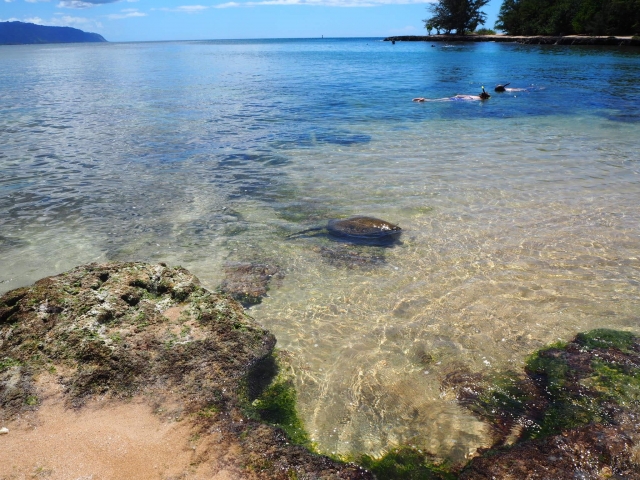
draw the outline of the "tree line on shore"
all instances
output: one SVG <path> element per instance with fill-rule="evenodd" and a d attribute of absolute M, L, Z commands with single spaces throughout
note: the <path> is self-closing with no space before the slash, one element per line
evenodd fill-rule
<path fill-rule="evenodd" d="M 635 35 L 640 34 L 640 0 L 503 0 L 495 27 L 509 35 Z M 427 8 L 433 16 L 424 20 L 425 26 L 430 35 L 432 30 L 449 34 L 455 30 L 459 35 L 473 32 L 486 21 L 486 15 L 481 9 L 488 4 L 490 0 L 440 0 Z"/>

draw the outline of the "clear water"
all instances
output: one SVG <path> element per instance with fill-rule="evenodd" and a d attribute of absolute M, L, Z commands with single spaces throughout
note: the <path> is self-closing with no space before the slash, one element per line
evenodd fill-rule
<path fill-rule="evenodd" d="M 520 368 L 527 355 L 540 346 L 591 328 L 610 327 L 640 332 L 640 51 L 636 49 L 526 46 L 490 43 L 447 46 L 413 43 L 391 45 L 378 39 L 333 40 L 230 41 L 0 47 L 0 292 L 11 289 L 89 261 L 138 260 L 186 266 L 213 289 L 222 281 L 222 266 L 228 261 L 267 261 L 279 264 L 286 276 L 250 314 L 277 335 L 280 347 L 290 352 L 298 387 L 301 413 L 320 450 L 346 455 L 354 452 L 381 453 L 393 445 L 408 443 L 457 461 L 488 443 L 488 429 L 458 405 L 440 383 L 447 373 L 461 369 L 488 373 L 506 368 Z M 353 214 L 373 215 L 403 226 L 402 242 L 390 248 L 343 245 L 322 236 L 285 239 L 289 233 Z M 493 95 L 488 102 L 411 103 L 415 96 L 435 98 L 478 93 L 483 84 Z M 507 81 L 528 91 L 493 94 L 493 85 Z M 357 262 L 344 262 L 335 256 L 357 256 Z"/>

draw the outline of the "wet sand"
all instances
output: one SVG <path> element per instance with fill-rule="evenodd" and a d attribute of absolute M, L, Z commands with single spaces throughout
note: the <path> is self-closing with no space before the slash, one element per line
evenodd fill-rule
<path fill-rule="evenodd" d="M 213 435 L 204 440 L 197 435 L 188 419 L 174 416 L 165 409 L 154 407 L 149 397 L 136 397 L 126 401 L 94 399 L 78 410 L 65 407 L 60 386 L 50 377 L 39 385 L 46 385 L 47 393 L 38 409 L 0 426 L 8 428 L 10 433 L 0 436 L 0 478 L 8 480 L 43 478 L 54 480 L 83 479 L 187 479 L 191 480 L 208 479 L 223 480 L 248 479 L 244 472 L 234 465 L 233 456 L 234 446 Z"/>

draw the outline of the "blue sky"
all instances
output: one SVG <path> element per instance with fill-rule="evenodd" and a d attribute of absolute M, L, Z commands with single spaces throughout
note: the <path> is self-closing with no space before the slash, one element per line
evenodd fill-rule
<path fill-rule="evenodd" d="M 422 20 L 429 15 L 427 10 L 428 0 L 0 0 L 0 21 L 20 21 L 59 26 L 69 26 L 100 34 L 110 41 L 194 40 L 199 39 L 287 38 L 338 37 L 382 37 L 392 35 L 425 35 Z M 486 27 L 493 27 L 502 0 L 491 0 L 484 10 L 488 15 Z"/>

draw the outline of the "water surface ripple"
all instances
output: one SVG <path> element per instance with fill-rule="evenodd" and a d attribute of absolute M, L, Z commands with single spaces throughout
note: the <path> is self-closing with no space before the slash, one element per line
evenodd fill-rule
<path fill-rule="evenodd" d="M 0 46 L 0 292 L 90 261 L 121 260 L 163 261 L 188 268 L 213 289 L 220 283 L 226 261 L 269 261 L 279 264 L 286 277 L 251 314 L 279 337 L 279 347 L 290 352 L 304 421 L 321 451 L 345 455 L 360 451 L 378 455 L 394 445 L 409 443 L 454 460 L 462 460 L 489 442 L 487 427 L 459 406 L 440 382 L 450 371 L 488 372 L 521 367 L 526 356 L 543 345 L 598 326 L 640 331 L 640 81 L 640 53 L 633 49 L 485 44 L 432 45 L 420 43 L 390 44 L 375 38 L 22 46 Z M 343 245 L 324 236 L 285 239 L 291 233 L 355 213 L 377 216 L 403 226 L 402 242 L 389 248 Z M 438 98 L 477 93 L 484 86 L 494 95 L 488 102 L 410 102 L 414 96 Z M 505 81 L 526 91 L 493 94 L 492 87 Z"/>

